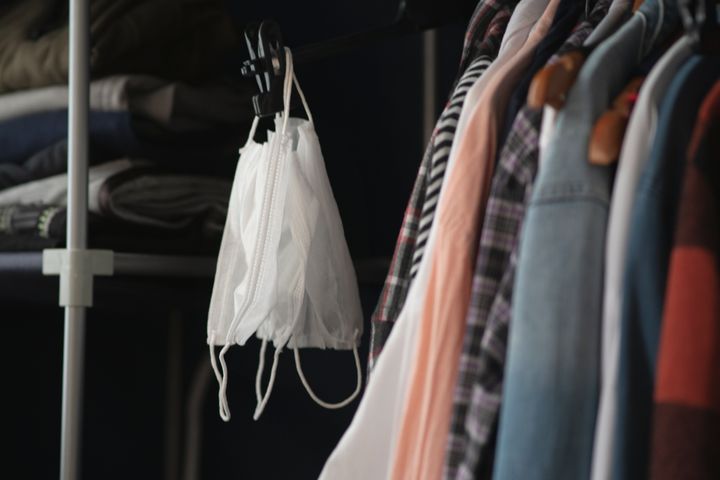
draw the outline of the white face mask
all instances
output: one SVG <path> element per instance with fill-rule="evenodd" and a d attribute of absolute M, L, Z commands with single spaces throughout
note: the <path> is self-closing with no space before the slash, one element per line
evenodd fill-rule
<path fill-rule="evenodd" d="M 340 408 L 351 402 L 358 394 L 362 385 L 360 360 L 357 350 L 362 334 L 363 320 L 355 274 L 345 239 L 339 214 L 325 169 L 319 143 L 307 103 L 294 75 L 290 51 L 286 49 L 286 74 L 284 88 L 284 112 L 276 118 L 276 132 L 268 132 L 268 141 L 260 145 L 252 141 L 258 125 L 258 117 L 253 123 L 248 141 L 241 151 L 230 199 L 228 215 L 219 254 L 208 320 L 208 340 L 213 368 L 219 383 L 219 409 L 221 418 L 228 422 L 230 414 L 226 396 L 227 382 L 226 351 L 234 344 L 244 345 L 253 334 L 262 340 L 256 383 L 257 406 L 253 418 L 259 418 L 268 400 L 274 384 L 279 356 L 285 346 L 294 350 L 297 372 L 308 393 L 317 403 L 326 408 Z M 302 372 L 298 348 L 313 348 L 353 349 L 357 373 L 357 387 L 350 397 L 336 404 L 325 403 L 315 395 Z M 272 342 L 276 348 L 267 393 L 262 394 L 261 383 L 267 342 Z M 288 117 L 293 80 L 310 120 Z M 215 345 L 224 346 L 219 354 L 220 370 L 214 355 Z"/>

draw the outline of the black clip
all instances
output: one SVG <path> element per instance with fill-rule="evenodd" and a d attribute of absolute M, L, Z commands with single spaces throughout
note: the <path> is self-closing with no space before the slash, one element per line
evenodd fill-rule
<path fill-rule="evenodd" d="M 245 37 L 250 59 L 243 62 L 241 72 L 246 78 L 255 77 L 261 92 L 253 97 L 253 106 L 256 116 L 267 117 L 283 111 L 283 90 L 286 64 L 284 47 L 279 26 L 275 21 L 267 20 L 261 23 L 259 27 L 255 24 L 248 25 L 245 31 Z M 257 38 L 257 46 L 252 42 Z"/>

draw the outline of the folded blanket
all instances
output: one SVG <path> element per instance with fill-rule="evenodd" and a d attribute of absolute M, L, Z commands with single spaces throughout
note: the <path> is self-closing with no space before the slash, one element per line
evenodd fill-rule
<path fill-rule="evenodd" d="M 146 123 L 126 112 L 101 112 L 91 111 L 89 121 L 89 160 L 92 165 L 123 157 L 145 158 L 169 170 L 187 173 L 218 175 L 231 177 L 237 161 L 237 145 L 241 144 L 244 130 L 235 126 L 228 126 L 200 131 L 177 133 L 162 130 L 152 122 Z M 67 170 L 67 110 L 59 110 L 28 115 L 0 122 L 0 189 L 62 173 Z"/>
<path fill-rule="evenodd" d="M 169 254 L 201 254 L 216 255 L 219 248 L 220 237 L 209 237 L 193 226 L 180 230 L 171 230 L 137 225 L 91 213 L 88 217 L 88 247 L 127 252 Z M 0 252 L 15 251 L 37 251 L 49 248 L 58 248 L 65 245 L 67 216 L 66 207 L 47 205 L 13 205 L 0 207 Z"/>
<path fill-rule="evenodd" d="M 191 85 L 178 82 L 172 82 L 155 77 L 143 75 L 118 75 L 95 80 L 90 83 L 90 109 L 97 112 L 125 112 L 151 120 L 163 127 L 177 131 L 189 131 L 207 129 L 224 125 L 236 125 L 249 120 L 253 116 L 250 99 L 255 92 L 255 85 L 243 83 L 216 82 L 199 85 Z M 67 109 L 69 88 L 65 85 L 51 86 L 8 93 L 0 96 L 0 122 L 32 114 Z"/>
<path fill-rule="evenodd" d="M 89 168 L 88 195 L 88 208 L 91 213 L 137 225 L 169 230 L 181 230 L 195 224 L 207 237 L 217 237 L 221 235 L 226 215 L 232 181 L 215 178 L 163 173 L 149 166 L 147 162 L 122 159 Z M 67 194 L 67 175 L 63 174 L 17 186 L 0 192 L 0 206 L 33 205 L 43 205 L 48 207 L 65 207 Z"/>

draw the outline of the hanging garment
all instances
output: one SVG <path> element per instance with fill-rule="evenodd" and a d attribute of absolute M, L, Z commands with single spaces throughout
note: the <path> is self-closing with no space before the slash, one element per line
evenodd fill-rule
<path fill-rule="evenodd" d="M 471 298 L 467 315 L 457 383 L 455 387 L 451 432 L 447 446 L 443 477 L 449 479 L 459 478 L 466 479 L 491 477 L 496 429 L 502 390 L 508 327 L 509 323 L 517 253 L 517 240 L 537 168 L 539 134 L 542 110 L 533 110 L 525 105 L 516 116 L 509 136 L 502 150 L 493 180 L 474 273 Z M 548 63 L 553 63 L 564 53 L 580 45 L 604 16 L 610 4 L 610 0 L 598 0 L 586 20 L 580 22 L 557 53 Z"/>
<path fill-rule="evenodd" d="M 669 271 L 654 398 L 650 479 L 657 480 L 688 478 L 706 480 L 720 478 L 720 397 L 720 275 L 718 268 L 720 237 L 720 206 L 719 202 L 720 186 L 717 164 L 720 154 L 720 81 L 716 81 L 714 87 L 704 100 L 696 121 L 688 154 Z"/>
<path fill-rule="evenodd" d="M 693 123 L 703 99 L 720 74 L 720 63 L 717 58 L 695 55 L 679 70 L 668 89 L 661 106 L 656 141 L 635 192 L 624 277 L 621 318 L 618 390 L 619 402 L 616 418 L 616 437 L 613 443 L 614 458 L 613 479 L 628 479 L 647 478 L 652 418 L 652 398 L 654 387 L 655 371 L 667 276 L 682 178 Z"/>
<path fill-rule="evenodd" d="M 631 4 L 630 0 L 613 0 L 605 16 L 600 22 L 583 44 L 584 48 L 590 51 L 600 43 L 616 31 L 621 24 L 629 18 L 631 11 Z M 542 164 L 543 158 L 547 155 L 547 151 L 554 132 L 557 115 L 557 110 L 549 105 L 543 106 L 542 124 L 540 130 L 538 162 Z"/>
<path fill-rule="evenodd" d="M 378 337 L 383 322 L 373 322 L 373 343 L 379 338 L 384 342 L 376 346 L 381 348 L 386 345 L 382 355 L 376 357 L 376 365 L 365 392 L 351 424 L 326 462 L 320 478 L 326 480 L 343 480 L 375 478 L 382 479 L 388 477 L 393 450 L 397 437 L 415 346 L 417 329 L 429 272 L 428 257 L 424 256 L 416 278 L 409 286 L 407 301 L 398 302 L 398 296 L 382 296 L 376 312 L 381 311 L 381 305 L 403 305 L 397 318 L 387 319 L 387 325 L 397 325 L 394 329 L 386 328 L 387 337 Z M 495 16 L 489 27 L 485 40 L 492 43 L 498 42 L 508 21 L 509 12 L 501 10 Z M 489 59 L 484 55 L 479 55 L 468 68 L 469 75 L 482 77 Z M 399 241 L 393 265 L 398 265 L 398 254 L 409 261 L 408 250 L 404 249 L 403 237 L 406 225 L 404 221 Z M 446 119 L 441 119 L 436 130 L 454 125 L 457 113 L 451 112 Z M 392 267 L 383 294 L 403 292 L 394 288 L 391 282 L 394 267 Z M 462 96 L 467 86 L 464 77 L 457 85 L 455 93 Z M 432 251 L 435 226 L 431 228 L 427 246 L 428 251 Z M 454 160 L 448 157 L 447 170 L 452 171 Z M 423 185 L 421 179 L 423 175 L 422 168 L 415 186 Z M 405 220 L 414 215 L 409 205 Z M 418 190 L 414 188 L 411 206 L 415 195 Z M 380 350 L 373 349 L 372 355 Z"/>
<path fill-rule="evenodd" d="M 578 23 L 581 13 L 586 14 L 586 6 L 583 0 L 563 0 L 559 6 L 549 31 L 534 51 L 530 65 L 525 70 L 521 78 L 516 85 L 508 102 L 497 140 L 498 145 L 505 145 L 506 141 L 519 110 L 526 105 L 530 85 L 535 75 L 559 49 L 565 42 Z"/>
<path fill-rule="evenodd" d="M 608 480 L 612 478 L 613 452 L 617 411 L 618 393 L 620 322 L 624 268 L 627 256 L 627 250 L 634 196 L 641 173 L 645 167 L 654 141 L 658 140 L 656 135 L 660 103 L 665 96 L 669 85 L 682 65 L 691 55 L 690 40 L 686 37 L 681 37 L 658 62 L 646 79 L 641 89 L 627 128 L 615 176 L 608 223 L 605 258 L 604 290 L 602 311 L 601 372 L 601 388 L 593 451 L 592 480 Z"/>
<path fill-rule="evenodd" d="M 272 392 L 280 354 L 285 347 L 293 349 L 298 375 L 311 398 L 324 408 L 341 408 L 358 396 L 361 386 L 361 368 L 357 350 L 362 334 L 363 320 L 355 274 L 345 239 L 339 214 L 325 170 L 319 144 L 307 103 L 294 75 L 290 51 L 286 48 L 286 68 L 284 88 L 284 111 L 276 120 L 276 132 L 268 132 L 267 143 L 257 144 L 253 139 L 259 118 L 255 119 L 247 143 L 241 151 L 231 196 L 227 220 L 219 255 L 208 320 L 208 339 L 212 363 L 219 385 L 219 412 L 224 421 L 231 419 L 227 398 L 227 367 L 224 356 L 233 344 L 244 345 L 254 334 L 262 341 L 256 384 L 257 407 L 253 418 L 259 418 Z M 357 387 L 349 397 L 339 403 L 331 404 L 320 400 L 312 390 L 302 371 L 299 348 L 325 348 L 353 350 L 357 373 Z M 309 121 L 289 117 L 290 100 L 293 82 L 298 90 Z M 275 349 L 269 382 L 265 394 L 260 390 L 267 342 L 273 342 Z M 222 346 L 218 367 L 214 353 L 215 346 Z"/>
<path fill-rule="evenodd" d="M 463 54 L 463 58 L 474 55 L 473 60 L 458 82 L 451 98 L 436 124 L 434 132 L 421 163 L 404 217 L 394 254 L 380 298 L 372 317 L 371 349 L 368 367 L 369 372 L 383 348 L 403 306 L 412 280 L 416 275 L 425 250 L 434 213 L 449 157 L 449 152 L 455 136 L 458 116 L 463 107 L 468 90 L 488 67 L 496 56 L 516 0 L 505 0 L 500 2 L 480 2 L 468 26 Z M 482 28 L 493 15 L 486 31 Z"/>
<path fill-rule="evenodd" d="M 427 233 L 433 222 L 435 209 L 438 199 L 436 195 L 432 195 L 425 201 L 428 180 L 421 180 L 421 176 L 432 174 L 433 184 L 437 189 L 446 176 L 445 168 L 457 154 L 457 143 L 448 139 L 440 144 L 441 149 L 432 157 L 426 156 L 415 184 L 409 205 L 406 211 L 396 249 L 387 279 L 374 315 L 373 327 L 379 334 L 373 336 L 374 341 L 371 356 L 377 357 L 382 350 L 384 340 L 391 329 L 395 319 L 393 312 L 400 311 L 398 307 L 402 307 L 410 280 L 410 269 L 413 264 L 418 265 L 424 255 L 424 249 L 416 250 L 415 245 L 418 238 L 421 218 L 423 220 L 423 232 Z M 468 119 L 486 84 L 498 69 L 512 58 L 523 45 L 533 25 L 544 11 L 548 0 L 521 0 L 514 9 L 505 30 L 489 27 L 485 41 L 497 53 L 497 57 L 489 66 L 486 73 L 480 76 L 465 95 L 459 119 L 456 112 L 452 112 L 448 121 L 454 125 L 453 138 L 463 136 Z M 498 52 L 497 41 L 501 34 L 502 40 Z"/>
<path fill-rule="evenodd" d="M 513 308 L 494 476 L 496 480 L 536 479 L 571 480 L 589 478 L 600 372 L 599 355 L 603 260 L 606 219 L 610 193 L 610 169 L 588 165 L 587 146 L 594 121 L 623 87 L 633 69 L 657 42 L 662 42 L 678 23 L 677 7 L 649 0 L 638 13 L 592 53 L 583 67 L 560 114 L 549 152 L 541 165 L 524 222 L 513 300 Z"/>
<path fill-rule="evenodd" d="M 424 303 L 410 386 L 406 399 L 402 423 L 395 454 L 392 475 L 393 479 L 436 479 L 441 477 L 452 409 L 453 389 L 456 380 L 464 326 L 470 294 L 472 267 L 494 167 L 497 132 L 512 89 L 531 60 L 532 52 L 548 31 L 560 1 L 551 0 L 537 24 L 533 28 L 521 49 L 490 79 L 468 123 L 467 131 L 472 133 L 459 137 L 457 164 L 448 180 L 447 193 L 439 207 L 437 243 L 431 258 L 431 272 Z"/>
<path fill-rule="evenodd" d="M 610 36 L 627 20 L 632 16 L 632 2 L 629 0 L 613 0 L 606 15 L 589 36 L 584 43 L 585 46 L 596 46 Z"/>
<path fill-rule="evenodd" d="M 425 257 L 415 280 L 410 286 L 407 299 L 388 338 L 383 354 L 379 356 L 361 401 L 350 425 L 324 465 L 319 480 L 351 480 L 388 479 L 395 445 L 397 437 L 414 356 L 420 312 L 425 294 L 429 272 L 429 258 Z M 433 251 L 437 226 L 433 225 L 427 245 L 428 253 Z M 447 169 L 453 170 L 452 159 Z M 441 190 L 440 199 L 445 194 Z"/>

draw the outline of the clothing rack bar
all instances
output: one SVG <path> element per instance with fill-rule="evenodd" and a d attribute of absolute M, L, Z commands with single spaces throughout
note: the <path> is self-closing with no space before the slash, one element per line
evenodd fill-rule
<path fill-rule="evenodd" d="M 69 79 L 68 148 L 67 249 L 72 250 L 85 250 L 87 245 L 88 163 L 89 58 L 89 0 L 70 0 L 69 40 Z M 65 306 L 65 315 L 62 403 L 60 480 L 77 480 L 80 476 L 81 442 L 84 366 L 86 308 L 82 306 Z"/>
<path fill-rule="evenodd" d="M 293 49 L 293 62 L 296 64 L 304 64 L 326 59 L 348 51 L 382 42 L 399 36 L 417 31 L 412 29 L 405 22 L 397 22 L 390 25 L 373 29 L 368 31 L 350 34 L 313 44 Z"/>

